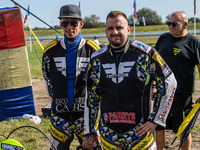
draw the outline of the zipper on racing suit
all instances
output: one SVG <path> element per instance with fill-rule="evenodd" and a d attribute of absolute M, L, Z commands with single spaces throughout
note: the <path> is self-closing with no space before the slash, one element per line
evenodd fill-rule
<path fill-rule="evenodd" d="M 115 111 L 117 112 L 118 111 L 120 107 L 119 103 L 120 99 L 120 91 L 118 81 L 119 73 L 118 75 L 119 70 L 119 66 L 122 59 L 129 47 L 129 42 L 127 42 L 124 49 L 122 54 L 119 60 L 119 61 L 118 65 L 117 65 L 113 54 L 111 50 L 111 47 L 109 50 L 112 57 L 114 64 L 115 62 L 116 72 L 116 84 L 115 88 L 116 96 L 116 104 Z M 121 129 L 117 129 L 119 130 L 120 133 L 121 131 Z"/>

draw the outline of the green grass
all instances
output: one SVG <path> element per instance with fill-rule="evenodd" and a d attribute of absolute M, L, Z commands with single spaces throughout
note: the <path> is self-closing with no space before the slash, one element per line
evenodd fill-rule
<path fill-rule="evenodd" d="M 1 127 L 0 132 L 0 142 L 1 142 L 6 139 L 5 137 L 8 137 L 8 136 L 12 131 L 12 134 L 8 138 L 11 139 L 17 140 L 19 142 L 24 146 L 26 150 L 49 150 L 50 144 L 49 140 L 44 136 L 46 135 L 50 140 L 50 131 L 49 133 L 50 120 L 48 117 L 44 117 L 42 122 L 38 125 L 32 123 L 27 119 L 22 118 L 8 121 L 4 121 L 0 122 Z M 76 137 L 75 138 L 70 147 L 73 150 L 78 146 L 78 141 Z M 32 126 L 39 129 L 40 131 L 37 130 L 31 127 L 26 127 L 20 128 L 23 126 Z M 43 117 L 41 116 L 40 116 L 41 118 Z M 4 137 L 2 135 L 6 136 Z"/>
<path fill-rule="evenodd" d="M 200 124 L 198 124 L 194 126 L 193 130 L 197 131 L 195 132 L 200 132 Z"/>
<path fill-rule="evenodd" d="M 50 140 L 50 134 L 49 130 L 50 124 L 50 119 L 47 117 L 45 117 L 43 121 L 38 125 L 34 124 L 29 121 L 29 118 L 27 119 L 22 118 L 8 121 L 1 121 L 0 123 L 1 127 L 0 132 L 0 142 L 1 142 L 7 138 L 4 137 L 8 137 L 8 136 L 12 131 L 12 133 L 9 137 L 9 139 L 13 139 L 18 141 L 19 142 L 24 146 L 26 150 L 49 150 L 50 144 L 49 140 L 44 136 L 46 135 Z M 76 137 L 75 138 L 70 147 L 70 149 L 75 150 L 78 145 L 78 141 Z M 40 131 L 30 127 L 26 127 L 20 128 L 23 126 L 32 126 L 39 129 Z M 40 116 L 41 118 L 43 117 L 41 116 Z"/>
<path fill-rule="evenodd" d="M 32 128 L 24 127 L 26 128 L 22 128 L 18 129 L 12 133 L 9 137 L 9 139 L 14 139 L 20 142 L 26 149 L 27 150 L 47 150 L 47 147 L 49 147 L 50 143 L 45 137 L 43 134 L 36 130 Z M 40 123 L 42 124 L 37 125 L 30 122 L 29 119 L 28 119 L 20 118 L 22 119 L 18 119 L 9 121 L 2 121 L 1 124 L 0 134 L 6 136 L 6 137 L 15 129 L 21 126 L 33 126 L 37 128 L 43 132 L 49 137 L 50 136 L 49 129 L 49 123 L 50 123 L 48 118 L 46 118 Z M 0 136 L 0 141 L 2 141 L 6 139 L 2 136 Z"/>
<path fill-rule="evenodd" d="M 58 33 L 54 30 L 50 29 L 52 30 L 48 29 L 50 30 L 33 30 L 36 36 L 50 36 L 58 34 L 60 33 Z M 103 28 L 98 28 L 84 29 L 86 28 L 81 29 L 81 33 L 84 34 L 88 34 L 101 33 L 105 33 L 105 28 L 101 27 Z M 25 36 L 29 36 L 30 34 L 30 32 L 29 31 L 25 31 Z M 56 30 L 58 31 L 63 34 L 64 34 L 63 30 L 61 29 Z"/>
<path fill-rule="evenodd" d="M 43 51 L 39 45 L 40 44 L 35 43 L 37 44 L 32 44 L 32 51 L 30 51 L 30 45 L 27 45 L 28 56 L 29 58 L 29 62 L 31 74 L 31 78 L 34 79 L 40 79 L 44 78 L 42 76 L 42 61 Z"/>

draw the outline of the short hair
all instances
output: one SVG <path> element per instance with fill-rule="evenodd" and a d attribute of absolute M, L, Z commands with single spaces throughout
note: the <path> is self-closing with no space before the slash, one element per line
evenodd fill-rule
<path fill-rule="evenodd" d="M 119 16 L 122 16 L 128 21 L 127 17 L 123 12 L 119 11 L 111 11 L 107 16 L 106 20 L 107 22 L 108 18 L 115 18 Z"/>

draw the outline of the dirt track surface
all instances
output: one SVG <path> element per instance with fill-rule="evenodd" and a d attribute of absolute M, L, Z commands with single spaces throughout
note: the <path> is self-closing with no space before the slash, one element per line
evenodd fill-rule
<path fill-rule="evenodd" d="M 45 84 L 43 80 L 32 80 L 33 86 L 34 99 L 35 103 L 36 113 L 38 116 L 41 115 L 42 115 L 41 108 L 42 107 L 46 105 L 46 104 L 50 104 L 50 101 L 46 91 Z M 178 148 L 179 143 L 179 139 L 178 138 L 172 146 L 171 143 L 175 137 L 175 134 L 170 131 L 166 131 L 166 146 L 169 147 L 164 149 L 171 150 L 177 150 Z M 192 149 L 190 150 L 200 150 L 200 131 L 196 131 L 192 130 L 192 141 L 193 139 L 192 145 Z M 199 95 L 200 91 L 200 81 L 197 81 L 196 84 L 196 88 L 195 92 L 193 96 L 193 99 L 196 100 Z M 198 118 L 198 119 L 195 125 L 195 127 L 196 127 L 200 128 L 200 114 Z"/>

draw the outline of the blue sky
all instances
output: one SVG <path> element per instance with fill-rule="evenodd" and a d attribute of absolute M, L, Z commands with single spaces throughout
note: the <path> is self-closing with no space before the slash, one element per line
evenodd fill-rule
<path fill-rule="evenodd" d="M 35 0 L 31 0 L 30 11 L 34 14 L 39 17 L 43 20 L 50 25 L 59 25 L 59 19 L 57 18 L 59 14 L 60 7 L 66 4 L 74 4 L 78 5 L 80 1 L 82 14 L 83 17 L 89 16 L 92 14 L 96 14 L 94 15 L 99 16 L 101 21 L 104 22 L 107 15 L 111 10 L 118 10 L 122 11 L 128 16 L 129 16 L 134 13 L 133 12 L 133 0 Z M 149 8 L 157 12 L 157 14 L 161 16 L 164 22 L 166 16 L 175 11 L 176 11 L 180 10 L 185 11 L 189 18 L 194 16 L 194 0 L 136 0 L 137 10 L 141 9 L 144 7 Z M 46 25 L 38 20 L 32 16 L 28 20 L 28 22 L 32 28 L 36 27 L 47 27 Z M 0 7 L 11 7 L 15 5 L 9 0 L 0 0 Z M 18 3 L 27 9 L 29 0 L 14 0 Z M 197 10 L 196 17 L 200 18 L 200 2 L 197 0 Z M 26 13 L 24 10 L 20 10 L 22 11 L 22 15 L 25 17 Z"/>

